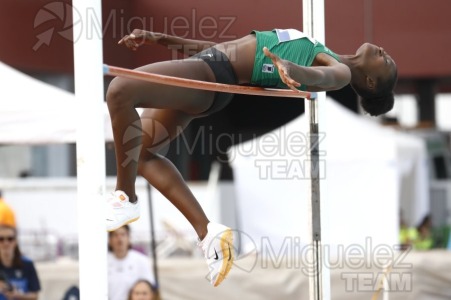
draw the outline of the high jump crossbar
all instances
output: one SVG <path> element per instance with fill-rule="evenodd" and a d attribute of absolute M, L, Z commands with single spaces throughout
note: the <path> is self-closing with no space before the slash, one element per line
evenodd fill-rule
<path fill-rule="evenodd" d="M 288 89 L 278 89 L 264 88 L 251 86 L 233 85 L 218 83 L 195 80 L 177 77 L 145 72 L 137 70 L 134 70 L 103 64 L 103 71 L 105 75 L 117 76 L 132 79 L 142 80 L 154 83 L 173 86 L 196 89 L 236 94 L 257 95 L 263 96 L 284 97 L 296 98 L 315 99 L 317 94 L 313 92 L 298 91 L 298 92 Z"/>

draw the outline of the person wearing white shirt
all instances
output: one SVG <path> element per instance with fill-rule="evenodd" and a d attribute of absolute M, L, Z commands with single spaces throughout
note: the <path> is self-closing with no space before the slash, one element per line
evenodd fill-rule
<path fill-rule="evenodd" d="M 155 282 L 150 261 L 147 256 L 131 248 L 130 237 L 130 229 L 128 225 L 126 225 L 112 232 L 109 232 L 108 245 L 109 252 L 108 255 L 108 300 L 126 300 L 130 289 L 138 280 L 143 279 L 147 280 L 154 285 Z"/>

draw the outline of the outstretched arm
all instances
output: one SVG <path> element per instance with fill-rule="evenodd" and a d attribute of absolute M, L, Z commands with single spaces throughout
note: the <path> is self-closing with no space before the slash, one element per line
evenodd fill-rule
<path fill-rule="evenodd" d="M 135 29 L 131 34 L 123 37 L 117 44 L 122 44 L 129 48 L 129 49 L 136 50 L 143 45 L 155 44 L 159 44 L 167 47 L 173 49 L 175 49 L 179 52 L 186 54 L 190 56 L 212 46 L 213 46 L 217 43 L 207 41 L 188 39 L 182 38 L 162 33 L 151 32 L 139 29 Z"/>
<path fill-rule="evenodd" d="M 339 89 L 349 84 L 351 77 L 350 69 L 345 64 L 339 63 L 330 66 L 326 66 L 304 67 L 283 59 L 272 53 L 265 47 L 263 50 L 266 56 L 270 58 L 278 69 L 282 81 L 290 88 L 294 90 L 298 90 L 296 88 L 301 86 L 301 83 L 309 87 L 309 91 L 326 91 Z"/>

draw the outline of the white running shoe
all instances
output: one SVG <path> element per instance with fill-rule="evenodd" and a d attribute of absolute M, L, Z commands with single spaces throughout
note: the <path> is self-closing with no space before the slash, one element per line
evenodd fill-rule
<path fill-rule="evenodd" d="M 140 215 L 139 202 L 133 203 L 129 202 L 129 198 L 123 191 L 117 190 L 111 193 L 107 199 L 107 216 L 106 220 L 107 226 L 107 231 L 113 231 L 125 225 L 135 221 L 139 219 Z"/>
<path fill-rule="evenodd" d="M 207 226 L 207 234 L 203 240 L 197 244 L 202 248 L 210 271 L 209 276 L 211 284 L 216 287 L 223 281 L 231 269 L 234 259 L 233 234 L 231 229 L 223 225 L 210 222 Z"/>

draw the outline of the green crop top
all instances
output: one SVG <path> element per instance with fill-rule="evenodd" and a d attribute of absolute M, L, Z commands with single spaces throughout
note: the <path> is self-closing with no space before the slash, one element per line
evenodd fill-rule
<path fill-rule="evenodd" d="M 283 59 L 288 60 L 301 66 L 311 66 L 315 58 L 318 53 L 325 53 L 340 61 L 338 55 L 333 52 L 324 45 L 309 37 L 299 31 L 292 29 L 275 29 L 271 31 L 252 31 L 256 36 L 257 41 L 255 58 L 253 71 L 251 80 L 251 84 L 265 87 L 284 88 L 288 88 L 280 79 L 277 69 L 272 63 L 271 59 L 265 56 L 262 50 L 265 46 L 273 53 Z M 305 90 L 307 86 L 303 85 L 298 89 Z"/>

